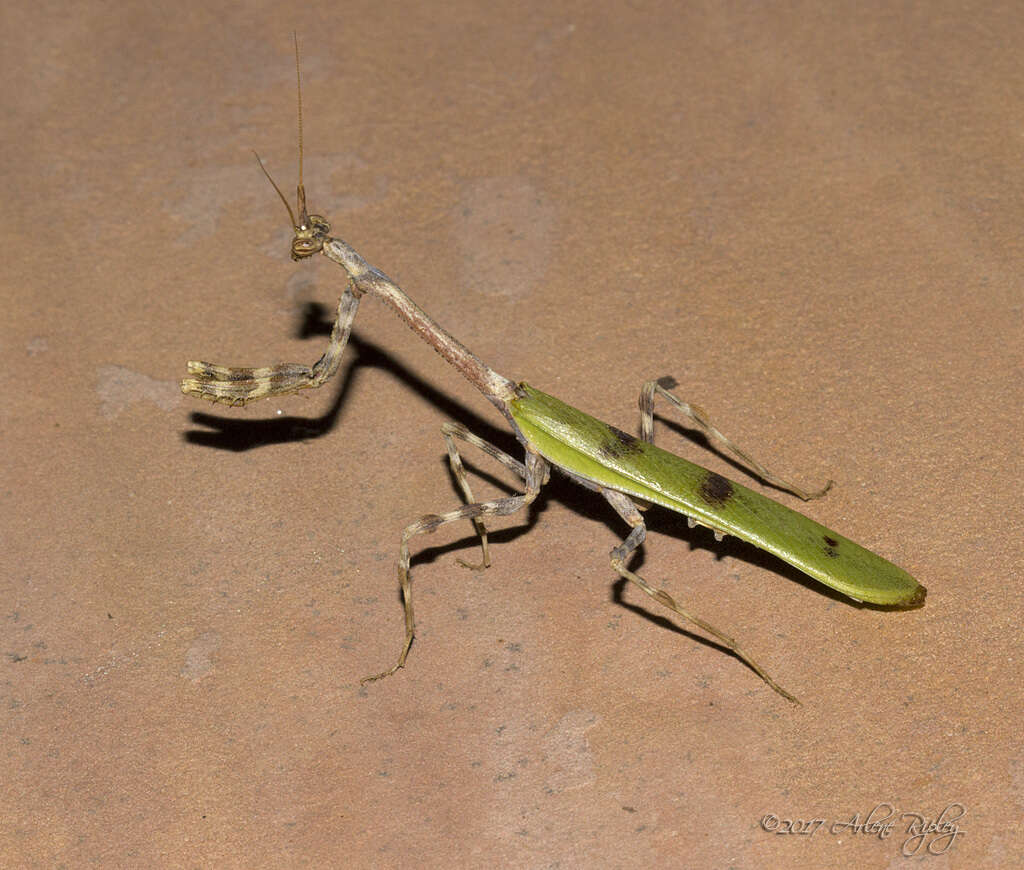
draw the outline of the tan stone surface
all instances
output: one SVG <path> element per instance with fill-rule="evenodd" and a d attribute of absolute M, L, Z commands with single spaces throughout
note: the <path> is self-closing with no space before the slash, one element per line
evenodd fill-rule
<path fill-rule="evenodd" d="M 907 814 L 963 805 L 962 835 L 929 868 L 1020 867 L 1024 776 L 1020 736 L 1022 220 L 1024 216 L 1024 21 L 1011 4 L 632 3 L 398 4 L 89 3 L 8 4 L 0 31 L 3 88 L 0 565 L 0 859 L 3 867 L 904 867 Z M 733 658 L 671 625 L 617 580 L 606 559 L 625 529 L 604 502 L 557 480 L 532 518 L 496 524 L 494 565 L 484 576 L 458 568 L 455 557 L 475 558 L 468 527 L 437 532 L 413 563 L 420 633 L 405 671 L 361 690 L 357 677 L 390 664 L 402 640 L 395 566 L 400 530 L 417 516 L 457 505 L 437 427 L 452 418 L 507 446 L 500 417 L 372 299 L 364 302 L 342 376 L 321 393 L 232 410 L 197 404 L 176 392 L 187 358 L 251 365 L 315 360 L 326 342 L 310 304 L 332 311 L 341 283 L 332 263 L 290 263 L 288 221 L 248 150 L 257 147 L 285 189 L 295 185 L 291 29 L 303 36 L 309 198 L 344 237 L 493 366 L 635 432 L 637 389 L 646 378 L 671 373 L 724 430 L 784 475 L 838 484 L 806 513 L 908 568 L 930 591 L 924 610 L 896 614 L 852 606 L 755 550 L 690 530 L 678 517 L 653 511 L 641 570 L 737 637 L 804 706 L 787 705 Z M 829 827 L 885 803 L 898 821 L 889 838 Z M 660 423 L 659 442 L 744 481 L 742 472 Z M 762 829 L 763 816 L 826 821 L 813 835 L 777 836 Z"/>

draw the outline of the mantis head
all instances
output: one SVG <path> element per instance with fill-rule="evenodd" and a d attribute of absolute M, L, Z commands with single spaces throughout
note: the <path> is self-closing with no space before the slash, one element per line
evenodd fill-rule
<path fill-rule="evenodd" d="M 331 227 L 327 219 L 322 216 L 308 214 L 304 186 L 300 180 L 297 189 L 298 220 L 287 200 L 268 172 L 258 154 L 254 152 L 261 169 L 276 191 L 287 209 L 294 231 L 291 247 L 291 258 L 296 261 L 310 257 L 321 251 L 325 242 L 329 240 Z"/>

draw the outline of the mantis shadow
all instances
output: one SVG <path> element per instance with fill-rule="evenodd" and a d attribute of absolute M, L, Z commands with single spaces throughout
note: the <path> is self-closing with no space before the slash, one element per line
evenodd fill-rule
<path fill-rule="evenodd" d="M 342 411 L 348 395 L 364 368 L 375 368 L 386 372 L 437 407 L 449 418 L 461 422 L 476 433 L 506 450 L 514 451 L 515 438 L 505 430 L 495 426 L 400 364 L 381 347 L 360 337 L 354 328 L 345 349 L 353 351 L 353 358 L 346 363 L 338 379 L 340 383 L 328 408 L 319 416 L 278 416 L 267 419 L 238 419 L 223 415 L 197 411 L 189 415 L 193 426 L 206 427 L 185 432 L 183 436 L 188 443 L 219 449 L 240 452 L 266 446 L 318 438 L 331 433 L 342 419 Z M 297 337 L 302 338 L 330 334 L 332 324 L 325 306 L 319 303 L 308 303 L 304 307 Z M 299 392 L 299 399 L 307 399 L 303 392 Z"/>

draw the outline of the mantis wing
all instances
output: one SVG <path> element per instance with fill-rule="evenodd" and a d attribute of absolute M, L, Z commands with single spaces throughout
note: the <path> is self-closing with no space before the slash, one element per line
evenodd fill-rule
<path fill-rule="evenodd" d="M 778 502 L 583 413 L 553 397 L 522 383 L 518 385 L 518 397 L 508 403 L 509 411 L 525 438 L 552 464 L 596 484 L 677 511 L 710 528 L 733 535 L 775 555 L 814 578 L 856 600 L 881 605 L 914 607 L 922 605 L 927 591 L 904 570 L 863 547 Z"/>

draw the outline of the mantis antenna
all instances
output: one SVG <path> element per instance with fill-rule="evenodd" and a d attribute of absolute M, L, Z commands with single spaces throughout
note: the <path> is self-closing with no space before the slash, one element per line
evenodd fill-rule
<path fill-rule="evenodd" d="M 301 80 L 300 57 L 297 32 L 293 31 L 294 48 L 296 72 L 297 96 L 298 149 L 298 171 L 297 200 L 299 212 L 300 227 L 308 227 L 308 217 L 306 203 L 306 197 L 303 180 L 303 126 Z"/>
<path fill-rule="evenodd" d="M 320 215 L 308 215 L 303 178 L 303 126 L 300 57 L 297 33 L 293 31 L 297 90 L 298 150 L 298 171 L 297 200 L 298 220 L 285 196 L 268 171 L 258 153 L 253 151 L 261 170 L 271 184 L 286 208 L 295 231 L 291 255 L 293 260 L 300 260 L 319 252 L 330 231 L 329 222 Z"/>

